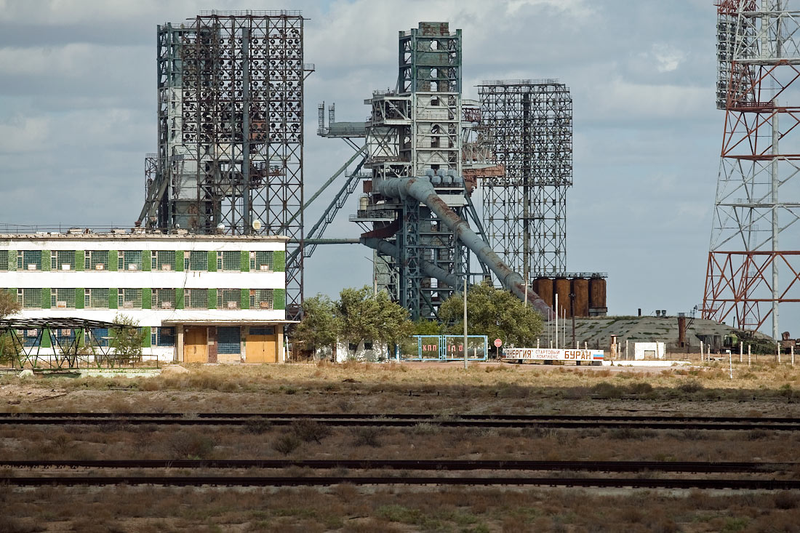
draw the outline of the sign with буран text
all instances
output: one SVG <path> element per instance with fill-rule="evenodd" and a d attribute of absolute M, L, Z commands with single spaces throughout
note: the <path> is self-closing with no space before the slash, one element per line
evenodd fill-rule
<path fill-rule="evenodd" d="M 503 350 L 502 359 L 524 360 L 559 361 L 602 361 L 604 358 L 604 351 L 599 350 L 563 349 L 540 348 L 507 348 Z"/>

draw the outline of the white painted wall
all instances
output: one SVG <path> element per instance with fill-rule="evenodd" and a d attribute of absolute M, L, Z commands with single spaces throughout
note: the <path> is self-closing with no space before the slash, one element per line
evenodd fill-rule
<path fill-rule="evenodd" d="M 16 271 L 0 272 L 0 286 L 16 288 L 132 288 L 184 288 L 188 289 L 217 288 L 278 289 L 285 287 L 285 273 L 260 271 L 246 272 L 162 271 L 33 271 Z"/>
<path fill-rule="evenodd" d="M 634 342 L 634 356 L 635 360 L 644 360 L 646 356 L 649 357 L 654 357 L 657 359 L 666 359 L 666 346 L 664 342 Z M 651 353 L 645 353 L 647 352 L 653 352 Z"/>

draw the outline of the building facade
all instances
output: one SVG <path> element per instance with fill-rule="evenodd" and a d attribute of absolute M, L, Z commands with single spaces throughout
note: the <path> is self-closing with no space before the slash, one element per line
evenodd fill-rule
<path fill-rule="evenodd" d="M 286 237 L 131 233 L 120 230 L 101 234 L 71 230 L 66 233 L 49 233 L 0 235 L 0 288 L 14 293 L 23 309 L 13 318 L 77 318 L 113 322 L 119 315 L 133 319 L 143 330 L 143 355 L 165 360 L 190 363 L 272 363 L 285 361 L 284 338 L 286 295 Z M 109 331 L 91 331 L 97 341 L 108 343 Z M 57 331 L 56 336 L 70 336 L 72 331 Z M 34 338 L 34 334 L 26 331 L 25 338 Z M 48 336 L 43 336 L 43 341 L 50 348 Z"/>

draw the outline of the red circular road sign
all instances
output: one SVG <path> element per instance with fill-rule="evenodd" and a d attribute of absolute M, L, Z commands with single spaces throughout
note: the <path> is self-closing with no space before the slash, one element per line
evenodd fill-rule
<path fill-rule="evenodd" d="M 502 342 L 501 339 L 497 338 L 494 342 L 494 346 L 499 348 L 500 347 L 502 346 Z"/>

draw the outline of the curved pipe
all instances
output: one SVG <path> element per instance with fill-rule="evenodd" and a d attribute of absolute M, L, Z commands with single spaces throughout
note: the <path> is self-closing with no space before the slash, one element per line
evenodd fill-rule
<path fill-rule="evenodd" d="M 460 285 L 459 277 L 423 259 L 420 264 L 421 269 L 424 274 L 430 277 L 435 278 L 453 288 L 457 289 Z M 384 254 L 389 255 L 396 259 L 400 256 L 397 247 L 387 241 L 376 238 L 362 238 L 361 241 L 363 244 Z"/>
<path fill-rule="evenodd" d="M 552 319 L 554 315 L 553 311 L 548 304 L 531 289 L 527 288 L 524 280 L 521 275 L 511 270 L 489 246 L 438 196 L 429 180 L 422 178 L 391 178 L 373 181 L 373 191 L 388 197 L 404 199 L 410 197 L 422 202 L 444 222 L 461 242 L 477 255 L 498 277 L 503 287 L 509 290 L 519 298 L 525 300 L 527 291 L 527 301 L 548 320 Z"/>

